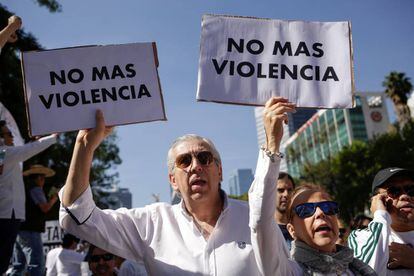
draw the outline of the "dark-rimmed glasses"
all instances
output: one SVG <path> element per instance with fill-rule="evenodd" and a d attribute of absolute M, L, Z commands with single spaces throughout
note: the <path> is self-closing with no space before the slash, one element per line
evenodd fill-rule
<path fill-rule="evenodd" d="M 335 215 L 339 213 L 339 207 L 337 202 L 331 201 L 321 201 L 323 202 L 309 203 L 305 203 L 297 205 L 294 209 L 295 213 L 301 218 L 305 218 L 310 217 L 314 214 L 318 206 L 321 209 L 325 215 Z"/>
<path fill-rule="evenodd" d="M 9 132 L 4 132 L 0 133 L 3 138 L 5 135 L 6 135 L 12 138 L 13 138 L 13 136 L 12 132 L 8 131 Z"/>
<path fill-rule="evenodd" d="M 201 152 L 192 153 L 188 153 L 182 154 L 177 156 L 175 162 L 175 166 L 182 169 L 186 168 L 190 166 L 193 160 L 193 155 L 203 167 L 211 164 L 212 163 L 214 159 L 213 154 L 209 151 L 199 151 Z"/>
<path fill-rule="evenodd" d="M 113 259 L 114 257 L 114 255 L 110 253 L 105 253 L 107 254 L 97 255 L 91 255 L 90 258 L 90 262 L 99 262 L 101 259 L 105 261 L 109 261 Z"/>
<path fill-rule="evenodd" d="M 411 184 L 403 186 L 392 186 L 388 188 L 387 189 L 387 193 L 389 197 L 393 198 L 397 198 L 401 196 L 403 194 L 405 194 L 411 197 L 413 197 L 414 195 L 414 183 L 412 184 Z"/>

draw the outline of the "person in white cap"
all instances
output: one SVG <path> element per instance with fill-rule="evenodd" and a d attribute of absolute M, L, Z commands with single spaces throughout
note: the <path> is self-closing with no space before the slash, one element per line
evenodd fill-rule
<path fill-rule="evenodd" d="M 13 264 L 13 272 L 11 273 L 19 274 L 27 270 L 30 275 L 44 275 L 45 266 L 44 262 L 43 245 L 41 234 L 45 229 L 46 214 L 58 200 L 57 192 L 52 195 L 48 201 L 43 189 L 46 178 L 51 177 L 55 174 L 54 170 L 41 165 L 34 165 L 28 170 L 24 171 L 23 175 L 29 178 L 28 184 L 26 188 L 26 212 L 27 214 L 26 219 L 22 224 L 17 239 L 15 248 L 17 257 L 17 263 Z"/>
<path fill-rule="evenodd" d="M 392 167 L 381 170 L 377 173 L 372 184 L 372 189 L 373 195 L 371 205 L 371 211 L 374 217 L 366 229 L 352 231 L 348 239 L 348 244 L 354 251 L 354 256 L 369 264 L 379 275 L 414 275 L 414 171 L 401 168 Z"/>

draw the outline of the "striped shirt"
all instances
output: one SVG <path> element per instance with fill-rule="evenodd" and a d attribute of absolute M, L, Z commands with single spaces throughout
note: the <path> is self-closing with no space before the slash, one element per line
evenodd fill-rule
<path fill-rule="evenodd" d="M 391 229 L 391 218 L 387 211 L 377 210 L 374 214 L 374 219 L 368 226 L 366 229 L 352 231 L 348 239 L 348 246 L 354 250 L 354 256 L 368 264 L 380 275 L 396 275 L 401 276 L 410 275 L 414 275 L 414 270 L 408 269 L 395 269 L 393 270 L 387 269 L 387 265 L 389 257 L 389 245 L 393 242 L 414 245 L 414 231 L 404 232 L 396 232 Z"/>

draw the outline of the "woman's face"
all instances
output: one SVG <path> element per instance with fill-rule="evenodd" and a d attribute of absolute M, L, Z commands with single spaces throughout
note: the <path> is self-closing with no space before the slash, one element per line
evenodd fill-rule
<path fill-rule="evenodd" d="M 315 212 L 312 216 L 305 218 L 300 218 L 293 210 L 293 217 L 291 223 L 288 224 L 288 229 L 295 240 L 299 240 L 305 243 L 311 247 L 320 251 L 327 252 L 334 252 L 336 247 L 335 244 L 339 236 L 338 220 L 337 215 L 327 215 L 317 206 Z M 331 199 L 326 193 L 311 191 L 304 191 L 294 198 L 292 206 L 293 208 L 304 203 L 315 203 L 325 201 L 331 201 Z"/>

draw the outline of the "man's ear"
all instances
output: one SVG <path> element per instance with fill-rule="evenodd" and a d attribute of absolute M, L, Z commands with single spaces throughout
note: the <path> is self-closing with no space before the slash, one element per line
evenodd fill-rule
<path fill-rule="evenodd" d="M 222 182 L 223 181 L 222 168 L 221 164 L 217 167 L 219 167 L 218 170 L 219 168 L 219 172 L 220 182 Z"/>
<path fill-rule="evenodd" d="M 169 174 L 169 181 L 174 191 L 178 191 L 178 185 L 175 178 L 174 174 L 170 173 Z"/>
<path fill-rule="evenodd" d="M 294 228 L 294 226 L 290 223 L 287 224 L 287 229 L 294 240 L 296 240 L 296 236 Z"/>

